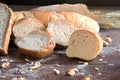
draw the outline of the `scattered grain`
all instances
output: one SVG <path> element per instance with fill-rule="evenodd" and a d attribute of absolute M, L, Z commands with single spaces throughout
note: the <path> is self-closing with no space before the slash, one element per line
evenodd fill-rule
<path fill-rule="evenodd" d="M 108 46 L 109 44 L 107 41 L 103 40 L 103 46 Z"/>
<path fill-rule="evenodd" d="M 98 61 L 103 61 L 103 59 L 99 59 Z"/>
<path fill-rule="evenodd" d="M 91 80 L 90 77 L 85 77 L 84 80 Z"/>
<path fill-rule="evenodd" d="M 99 68 L 97 67 L 93 68 L 97 71 L 99 71 Z"/>
<path fill-rule="evenodd" d="M 98 75 L 102 75 L 102 73 L 98 73 Z"/>
<path fill-rule="evenodd" d="M 60 74 L 60 71 L 56 69 L 53 69 L 53 70 L 56 75 Z"/>
<path fill-rule="evenodd" d="M 88 62 L 85 62 L 82 64 L 87 65 L 88 65 Z"/>
<path fill-rule="evenodd" d="M 116 64 L 109 63 L 108 65 L 110 66 L 114 66 Z"/>
<path fill-rule="evenodd" d="M 0 76 L 0 78 L 6 78 L 6 76 Z"/>
<path fill-rule="evenodd" d="M 17 80 L 17 78 L 13 78 L 10 80 Z"/>
<path fill-rule="evenodd" d="M 22 77 L 21 77 L 16 80 L 26 80 Z"/>
<path fill-rule="evenodd" d="M 29 59 L 25 59 L 25 61 L 30 62 L 30 60 Z"/>
<path fill-rule="evenodd" d="M 78 72 L 79 70 L 77 68 L 73 68 L 75 72 Z"/>
<path fill-rule="evenodd" d="M 66 73 L 70 76 L 74 76 L 75 74 L 75 70 L 73 69 L 71 69 Z"/>
<path fill-rule="evenodd" d="M 60 65 L 59 64 L 55 64 L 56 67 L 60 67 Z"/>
<path fill-rule="evenodd" d="M 83 61 L 78 61 L 79 64 L 83 64 Z"/>
<path fill-rule="evenodd" d="M 21 74 L 25 74 L 25 71 L 21 71 Z"/>
<path fill-rule="evenodd" d="M 6 68 L 10 66 L 10 63 L 8 62 L 4 63 L 0 66 L 3 68 Z"/>
<path fill-rule="evenodd" d="M 35 62 L 34 66 L 30 67 L 30 69 L 34 70 L 39 68 L 41 65 L 41 63 L 39 62 Z"/>
<path fill-rule="evenodd" d="M 112 41 L 112 40 L 108 35 L 105 40 L 106 42 L 111 43 Z"/>

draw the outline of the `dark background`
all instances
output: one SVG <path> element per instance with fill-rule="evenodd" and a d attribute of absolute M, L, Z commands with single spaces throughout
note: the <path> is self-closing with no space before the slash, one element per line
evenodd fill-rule
<path fill-rule="evenodd" d="M 82 3 L 92 6 L 120 6 L 120 0 L 0 0 L 0 2 L 10 5 L 41 5 L 39 6 L 46 5 L 56 4 L 69 3 Z"/>

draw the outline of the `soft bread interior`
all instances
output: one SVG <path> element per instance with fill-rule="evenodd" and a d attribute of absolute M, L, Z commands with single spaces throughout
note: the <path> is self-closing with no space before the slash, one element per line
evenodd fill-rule
<path fill-rule="evenodd" d="M 62 20 L 59 20 L 55 21 L 49 22 L 47 30 L 50 32 L 54 39 L 56 43 L 64 46 L 68 46 L 68 43 L 70 36 L 75 30 L 74 26 L 73 26 L 69 23 L 63 20 L 61 21 Z"/>
<path fill-rule="evenodd" d="M 17 39 L 16 39 L 15 43 L 21 48 L 27 49 L 28 50 L 39 51 L 44 47 L 47 45 L 50 40 L 51 37 L 49 36 L 45 33 L 36 32 L 32 32 L 27 35 L 22 39 L 21 40 Z"/>
<path fill-rule="evenodd" d="M 11 14 L 9 10 L 2 6 L 4 5 L 0 4 L 0 48 L 3 48 L 5 35 L 6 33 L 6 31 L 8 27 Z"/>
<path fill-rule="evenodd" d="M 15 37 L 20 38 L 24 37 L 25 35 L 35 30 L 41 29 L 39 30 L 43 29 L 43 25 L 40 21 L 39 23 L 36 19 L 29 18 L 25 18 L 27 19 L 24 19 L 14 25 L 13 29 L 13 33 Z"/>
<path fill-rule="evenodd" d="M 96 34 L 90 31 L 86 30 L 79 30 L 77 31 L 76 31 L 72 34 L 70 38 L 69 45 L 68 49 L 66 51 L 66 55 L 69 57 L 74 57 L 79 58 L 85 60 L 90 60 L 95 58 L 100 52 L 102 48 L 102 40 L 99 35 Z"/>

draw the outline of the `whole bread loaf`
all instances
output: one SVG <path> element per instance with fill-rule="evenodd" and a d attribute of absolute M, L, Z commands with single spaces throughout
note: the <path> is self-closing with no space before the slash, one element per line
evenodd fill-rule
<path fill-rule="evenodd" d="M 36 30 L 38 31 L 33 31 L 23 37 L 22 39 L 16 38 L 15 42 L 16 44 L 19 48 L 21 53 L 31 56 L 36 58 L 40 58 L 45 57 L 52 53 L 53 50 L 55 46 L 55 43 L 49 32 L 45 31 L 47 32 L 41 31 L 40 31 Z"/>
<path fill-rule="evenodd" d="M 94 32 L 90 30 L 80 29 L 82 30 L 78 30 L 74 32 L 73 33 L 70 37 L 69 44 L 69 45 L 66 51 L 66 55 L 71 58 L 77 58 L 85 60 L 89 60 L 88 61 L 96 58 L 100 53 L 102 49 L 103 45 L 103 41 L 99 34 Z"/>
<path fill-rule="evenodd" d="M 7 5 L 0 3 L 0 54 L 7 54 L 8 52 L 8 47 L 10 39 L 12 29 L 13 19 L 14 21 L 14 16 L 12 15 L 14 15 L 12 11 Z"/>

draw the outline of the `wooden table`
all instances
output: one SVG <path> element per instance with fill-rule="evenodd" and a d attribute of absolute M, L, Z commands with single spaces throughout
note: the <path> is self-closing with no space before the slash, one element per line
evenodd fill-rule
<path fill-rule="evenodd" d="M 92 79 L 90 80 L 120 80 L 120 29 L 117 30 L 102 30 L 101 29 L 100 34 L 104 39 L 108 34 L 112 39 L 113 41 L 108 46 L 104 47 L 100 55 L 95 59 L 89 62 L 88 61 L 88 65 L 84 65 L 83 63 L 78 63 L 82 61 L 83 60 L 77 59 L 72 59 L 68 58 L 65 54 L 65 49 L 56 49 L 51 55 L 41 59 L 37 59 L 31 58 L 20 53 L 18 49 L 11 40 L 9 51 L 9 52 L 8 56 L 0 56 L 0 66 L 2 63 L 9 62 L 10 62 L 10 66 L 7 68 L 6 69 L 0 68 L 0 80 L 12 80 L 10 79 L 15 78 L 22 77 L 26 79 L 24 80 L 84 80 L 84 78 L 88 76 Z M 11 7 L 15 10 L 28 10 L 31 8 L 36 7 L 34 6 L 30 7 L 26 6 L 9 6 Z M 66 75 L 66 72 L 72 68 L 78 68 L 79 71 L 73 76 L 70 76 Z M 41 62 L 42 66 L 36 70 L 31 71 L 30 68 L 30 67 L 34 65 L 35 62 Z M 60 73 L 59 75 L 56 75 L 53 71 L 53 69 L 57 69 L 61 72 Z M 93 8 L 94 10 L 99 9 L 104 9 L 105 11 L 105 8 L 100 8 Z M 59 67 L 55 66 L 55 64 L 59 64 L 61 66 Z M 31 61 L 26 61 L 25 59 L 29 59 Z M 106 10 L 110 10 L 114 8 L 110 8 Z M 96 68 L 100 69 L 98 70 L 94 69 Z M 115 9 L 117 9 L 116 7 Z"/>

